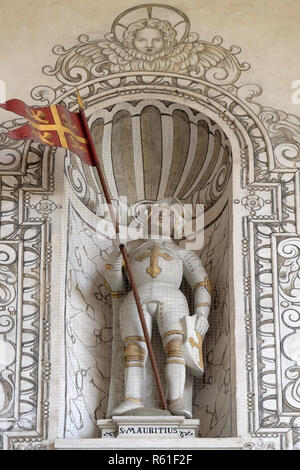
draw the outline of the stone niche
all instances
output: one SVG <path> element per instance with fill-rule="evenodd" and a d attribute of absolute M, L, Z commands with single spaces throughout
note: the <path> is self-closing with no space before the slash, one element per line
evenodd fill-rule
<path fill-rule="evenodd" d="M 48 82 L 32 89 L 31 96 L 40 106 L 60 104 L 71 111 L 78 111 L 76 88 L 80 90 L 112 199 L 127 195 L 129 205 L 175 195 L 184 203 L 205 205 L 205 242 L 199 252 L 214 287 L 209 329 L 204 342 L 205 376 L 193 381 L 193 393 L 189 397 L 194 420 L 201 420 L 196 448 L 296 449 L 300 447 L 299 349 L 300 181 L 300 118 L 261 103 L 262 88 L 244 74 L 251 65 L 238 59 L 239 46 L 226 49 L 219 35 L 209 42 L 190 30 L 190 20 L 184 13 L 169 5 L 143 4 L 119 13 L 106 37 L 93 39 L 84 34 L 71 47 L 55 46 L 56 65 L 42 68 Z M 6 449 L 50 449 L 57 437 L 59 448 L 94 448 L 101 439 L 97 421 L 114 434 L 122 424 L 120 420 L 103 422 L 112 406 L 122 395 L 122 372 L 115 366 L 114 353 L 122 344 L 114 344 L 112 301 L 104 286 L 103 273 L 109 247 L 109 240 L 99 238 L 96 229 L 98 222 L 106 217 L 102 211 L 103 195 L 95 172 L 72 154 L 34 142 L 11 141 L 5 134 L 22 123 L 18 118 L 0 125 L 0 192 L 1 196 L 0 233 L 0 317 L 0 345 L 6 353 L 0 356 L 0 447 Z M 141 62 L 125 50 L 124 33 L 136 20 L 159 17 L 169 21 L 178 42 L 164 50 L 156 62 Z M 161 373 L 164 360 L 158 335 L 154 329 L 153 339 Z M 157 398 L 149 386 L 148 405 L 158 406 Z M 184 282 L 182 286 L 193 310 L 191 292 Z M 174 447 L 189 448 L 187 437 Z M 177 422 L 178 434 L 186 424 Z"/>
<path fill-rule="evenodd" d="M 193 383 L 192 394 L 189 398 L 195 419 L 200 419 L 199 437 L 208 438 L 231 437 L 236 436 L 235 402 L 235 368 L 233 312 L 234 308 L 231 292 L 231 193 L 232 153 L 230 143 L 225 133 L 218 124 L 199 111 L 183 104 L 157 99 L 142 99 L 134 101 L 125 101 L 93 110 L 89 121 L 106 180 L 113 200 L 127 195 L 129 206 L 141 201 L 155 201 L 164 197 L 175 196 L 184 203 L 195 204 L 200 203 L 205 205 L 205 230 L 203 247 L 198 251 L 209 275 L 214 288 L 209 322 L 210 326 L 204 342 L 205 373 L 202 379 L 194 379 L 189 375 L 187 381 Z M 113 356 L 122 345 L 113 345 L 112 330 L 113 320 L 111 300 L 105 290 L 102 274 L 109 243 L 96 235 L 96 225 L 102 201 L 96 177 L 91 168 L 85 166 L 74 156 L 68 155 L 65 164 L 65 172 L 74 193 L 70 199 L 67 217 L 68 244 L 66 249 L 65 318 L 65 334 L 66 362 L 64 422 L 60 437 L 65 439 L 76 438 L 88 438 L 97 436 L 96 420 L 105 418 L 109 409 L 122 398 L 123 381 L 122 364 L 111 366 L 117 362 Z M 163 381 L 164 358 L 158 333 L 154 327 L 153 339 Z M 191 313 L 193 309 L 192 293 L 184 281 L 181 288 L 188 297 Z M 148 394 L 145 399 L 147 405 L 159 407 L 158 398 L 154 390 L 154 399 Z M 147 375 L 152 375 L 150 365 Z M 153 395 L 154 387 L 148 388 Z"/>

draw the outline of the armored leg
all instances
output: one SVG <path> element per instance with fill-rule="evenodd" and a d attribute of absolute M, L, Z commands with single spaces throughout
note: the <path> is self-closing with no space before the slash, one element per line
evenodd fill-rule
<path fill-rule="evenodd" d="M 183 397 L 186 375 L 186 366 L 181 348 L 183 340 L 183 332 L 170 331 L 164 335 L 163 339 L 166 356 L 166 362 L 165 371 L 168 393 L 168 407 L 172 414 L 179 415 L 183 415 L 188 418 L 191 418 L 191 413 L 184 407 Z"/>
<path fill-rule="evenodd" d="M 124 401 L 113 410 L 112 415 L 120 415 L 130 410 L 143 407 L 142 398 L 142 386 L 144 381 L 145 367 L 148 354 L 146 344 L 138 315 L 134 301 L 129 295 L 123 304 L 120 310 L 120 318 L 121 334 L 123 342 L 124 362 Z M 146 323 L 150 336 L 152 324 L 151 318 L 144 309 Z"/>
<path fill-rule="evenodd" d="M 189 312 L 187 302 L 185 297 L 181 291 L 177 289 L 169 289 L 169 292 L 164 292 L 164 296 L 160 301 L 160 305 L 157 317 L 157 321 L 163 342 L 166 355 L 165 378 L 166 376 L 168 408 L 174 415 L 182 415 L 191 419 L 191 414 L 186 408 L 183 401 L 183 397 L 186 378 L 186 366 L 182 351 L 182 346 L 184 338 L 183 325 L 183 319 Z"/>
<path fill-rule="evenodd" d="M 142 337 L 128 337 L 124 339 L 125 374 L 125 400 L 132 401 L 132 402 L 141 403 L 141 388 L 144 377 L 144 369 L 147 356 L 147 350 L 144 338 Z"/>

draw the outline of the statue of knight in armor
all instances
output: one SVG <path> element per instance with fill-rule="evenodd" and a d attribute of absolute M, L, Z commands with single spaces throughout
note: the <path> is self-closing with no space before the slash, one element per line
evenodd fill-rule
<path fill-rule="evenodd" d="M 188 418 L 192 417 L 183 400 L 183 396 L 186 378 L 186 367 L 192 367 L 197 376 L 203 374 L 203 366 L 201 344 L 209 326 L 207 319 L 209 313 L 211 300 L 211 284 L 200 259 L 195 252 L 182 248 L 173 241 L 174 230 L 182 221 L 182 212 L 172 209 L 179 206 L 177 200 L 169 198 L 155 204 L 156 210 L 149 213 L 144 227 L 148 237 L 127 243 L 127 250 L 132 271 L 142 304 L 145 320 L 151 338 L 152 322 L 156 322 L 163 344 L 166 357 L 165 372 L 168 409 L 173 415 L 182 415 Z M 143 408 L 142 389 L 148 352 L 133 293 L 131 291 L 120 300 L 120 326 L 123 345 L 125 369 L 124 381 L 125 385 L 124 400 L 112 411 L 112 415 L 121 415 L 137 408 Z M 116 298 L 126 291 L 122 271 L 122 256 L 116 249 L 111 256 L 105 270 L 105 281 L 110 293 Z M 180 287 L 183 276 L 194 291 L 194 315 L 190 316 L 188 302 Z M 192 354 L 198 358 L 198 362 L 192 359 Z M 167 224 L 165 218 L 170 218 Z"/>

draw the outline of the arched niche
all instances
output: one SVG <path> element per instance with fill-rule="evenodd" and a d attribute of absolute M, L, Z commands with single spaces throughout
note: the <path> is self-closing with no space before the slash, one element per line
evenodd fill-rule
<path fill-rule="evenodd" d="M 214 287 L 212 307 L 209 319 L 210 325 L 204 344 L 205 377 L 194 381 L 192 401 L 193 417 L 201 419 L 201 437 L 236 437 L 236 409 L 235 336 L 232 259 L 232 222 L 233 218 L 232 191 L 232 145 L 223 128 L 196 106 L 191 106 L 172 100 L 135 96 L 135 100 L 116 100 L 87 111 L 89 122 L 104 174 L 113 199 L 128 196 L 128 205 L 145 200 L 155 200 L 170 196 L 178 197 L 182 202 L 194 205 L 201 202 L 205 207 L 205 226 L 204 245 L 198 252 L 205 265 Z M 69 272 L 75 273 L 75 279 L 70 273 L 67 277 L 66 306 L 66 324 L 70 326 L 66 337 L 67 358 L 66 403 L 66 424 L 64 437 L 85 437 L 92 430 L 76 431 L 72 417 L 76 412 L 76 387 L 74 379 L 82 367 L 73 365 L 71 357 L 83 359 L 84 353 L 68 333 L 70 331 L 79 337 L 85 319 L 78 320 L 74 306 L 76 295 L 72 294 L 72 284 L 78 288 L 78 276 L 71 268 Z M 96 175 L 92 169 L 82 164 L 77 157 L 69 155 L 65 164 L 65 171 L 75 195 L 69 215 L 78 226 L 87 223 L 85 213 L 101 215 L 102 198 Z M 110 359 L 114 359 L 116 346 L 111 342 L 102 339 L 100 333 L 97 354 L 108 359 L 97 367 L 102 370 L 101 399 L 97 390 L 86 389 L 85 401 L 97 404 L 96 418 L 104 418 L 107 411 L 109 390 L 122 398 L 122 368 L 110 370 Z M 99 289 L 103 294 L 103 279 L 101 275 L 101 255 L 102 269 L 108 244 L 95 236 L 95 224 L 98 218 L 92 216 L 93 222 L 81 230 L 81 243 L 87 258 L 99 260 L 98 268 L 100 275 L 98 279 Z M 98 308 L 103 316 L 102 327 L 109 329 L 113 324 L 111 305 L 108 299 L 98 295 Z M 70 267 L 76 261 L 75 251 L 79 252 L 77 230 L 71 230 L 68 245 L 73 248 L 68 250 Z M 95 303 L 95 295 L 86 283 L 84 296 L 86 304 Z M 192 294 L 185 283 L 182 288 L 189 299 L 192 314 L 193 310 Z M 163 378 L 163 356 L 158 346 L 157 352 L 160 362 L 160 370 Z M 85 341 L 92 343 L 94 339 L 92 326 Z M 92 373 L 81 380 L 96 381 Z M 157 396 L 151 405 L 160 406 Z M 88 278 L 88 273 L 83 269 L 82 277 Z M 153 339 L 156 344 L 159 339 L 157 332 Z M 90 244 L 92 230 L 94 242 Z"/>
<path fill-rule="evenodd" d="M 227 188 L 206 213 L 207 236 L 218 245 L 214 237 L 219 233 L 229 263 L 222 280 L 229 278 L 230 319 L 226 347 L 230 349 L 230 392 L 220 394 L 221 401 L 215 400 L 216 390 L 226 390 L 229 376 L 222 372 L 223 357 L 206 354 L 208 361 L 216 359 L 212 368 L 208 363 L 207 374 L 213 381 L 197 388 L 200 406 L 194 406 L 202 421 L 202 434 L 212 437 L 237 435 L 238 439 L 197 439 L 197 447 L 205 449 L 208 441 L 211 448 L 280 449 L 299 448 L 299 348 L 294 346 L 299 338 L 299 289 L 295 267 L 299 266 L 300 198 L 299 161 L 299 117 L 263 105 L 255 100 L 263 91 L 259 85 L 242 85 L 238 80 L 250 66 L 236 59 L 241 49 L 235 45 L 226 50 L 219 35 L 209 43 L 190 31 L 189 20 L 183 13 L 169 6 L 140 5 L 120 14 L 105 38 L 90 39 L 82 34 L 71 48 L 56 46 L 52 51 L 59 56 L 54 67 L 46 66 L 42 71 L 52 79 L 32 90 L 32 96 L 41 106 L 59 103 L 71 111 L 77 111 L 76 88 L 80 89 L 91 125 L 105 109 L 109 114 L 114 106 L 120 106 L 119 124 L 124 118 L 124 107 L 146 100 L 183 107 L 182 113 L 199 113 L 226 134 L 231 146 L 232 170 Z M 104 250 L 99 250 L 99 241 L 95 233 L 97 208 L 102 200 L 96 176 L 72 155 L 67 155 L 63 174 L 64 152 L 35 143 L 10 141 L 5 133 L 22 122 L 12 121 L 1 126 L 0 142 L 1 210 L 1 251 L 5 264 L 4 312 L 1 316 L 0 332 L 7 353 L 0 379 L 0 421 L 4 449 L 44 449 L 58 437 L 91 437 L 97 435 L 96 419 L 105 415 L 111 372 L 111 315 L 110 300 L 101 281 Z M 171 51 L 175 61 L 137 62 L 130 57 L 120 61 L 122 34 L 116 30 L 122 18 L 121 31 L 137 19 L 136 10 L 150 18 L 155 10 L 158 19 L 165 8 L 164 17 L 176 27 L 179 47 L 200 51 L 195 61 Z M 222 351 L 217 340 L 225 337 L 212 330 L 211 350 Z M 221 316 L 216 313 L 210 320 L 222 324 Z M 227 421 L 229 397 L 233 411 Z M 209 250 L 203 250 L 203 257 L 209 258 Z M 243 75 L 243 84 L 252 79 Z M 167 112 L 166 125 L 170 125 L 170 117 Z M 75 448 L 83 442 L 75 440 Z M 216 223 L 214 214 L 221 214 Z"/>
<path fill-rule="evenodd" d="M 144 100 L 156 100 L 190 108 L 216 124 L 229 139 L 232 154 L 232 173 L 228 188 L 212 207 L 218 212 L 227 197 L 230 223 L 222 225 L 232 231 L 229 248 L 230 300 L 230 359 L 236 367 L 230 369 L 236 385 L 231 390 L 232 404 L 236 403 L 236 427 L 233 420 L 221 430 L 225 434 L 238 436 L 239 441 L 213 440 L 213 446 L 292 448 L 299 435 L 294 412 L 298 410 L 295 368 L 297 357 L 292 345 L 297 335 L 298 324 L 295 318 L 299 302 L 294 294 L 293 277 L 289 275 L 290 259 L 298 257 L 300 219 L 297 207 L 299 196 L 299 163 L 297 159 L 297 135 L 300 124 L 297 118 L 252 102 L 258 87 L 223 88 L 199 79 L 152 72 L 147 75 L 147 83 L 143 81 L 144 73 L 100 78 L 80 88 L 87 104 L 86 114 L 91 122 L 104 109 Z M 10 207 L 3 214 L 8 235 L 2 243 L 5 249 L 31 250 L 30 243 L 35 244 L 37 267 L 27 263 L 22 270 L 16 259 L 6 267 L 19 275 L 15 283 L 19 290 L 18 305 L 7 304 L 12 312 L 18 311 L 18 319 L 25 315 L 27 301 L 38 304 L 34 318 L 28 310 L 28 325 L 22 330 L 22 323 L 10 315 L 5 335 L 14 345 L 19 358 L 32 354 L 34 371 L 32 405 L 29 416 L 26 404 L 26 381 L 20 381 L 19 403 L 14 405 L 21 418 L 5 421 L 4 448 L 42 447 L 48 444 L 47 428 L 51 437 L 89 437 L 97 435 L 96 419 L 105 415 L 110 378 L 112 320 L 109 299 L 101 280 L 101 265 L 103 258 L 95 232 L 98 218 L 95 214 L 102 197 L 95 174 L 72 155 L 67 155 L 65 162 L 65 179 L 63 175 L 64 152 L 32 143 L 5 143 L 1 151 L 9 161 L 1 165 L 3 199 L 13 200 L 13 214 Z M 23 361 L 18 368 L 12 361 L 2 392 L 13 418 L 14 381 L 18 374 L 33 374 Z M 206 407 L 201 420 L 212 437 L 220 431 L 213 412 Z M 77 110 L 75 91 L 73 87 L 56 99 L 72 110 Z M 22 281 L 34 269 L 34 291 L 22 289 Z M 37 341 L 26 341 L 28 327 L 34 331 Z M 36 238 L 23 239 L 26 230 L 36 230 Z M 76 324 L 71 326 L 72 308 L 77 315 Z M 13 343 L 16 331 L 23 340 Z M 49 402 L 52 417 L 49 422 Z"/>

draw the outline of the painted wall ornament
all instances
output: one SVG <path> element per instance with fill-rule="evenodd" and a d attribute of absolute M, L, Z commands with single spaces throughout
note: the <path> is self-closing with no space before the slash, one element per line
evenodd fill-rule
<path fill-rule="evenodd" d="M 156 322 L 166 355 L 165 371 L 168 409 L 175 415 L 182 415 L 188 418 L 192 417 L 191 411 L 184 401 L 184 391 L 186 379 L 186 364 L 196 375 L 201 376 L 203 372 L 202 341 L 208 329 L 207 319 L 210 308 L 212 287 L 198 254 L 178 246 L 172 238 L 171 234 L 177 224 L 182 224 L 183 208 L 179 201 L 170 197 L 155 204 L 154 209 L 150 208 L 150 212 L 146 211 L 143 228 L 145 236 L 140 240 L 129 242 L 128 249 L 130 265 L 141 300 L 148 332 L 151 337 L 153 323 Z M 124 400 L 108 414 L 113 416 L 144 409 L 143 396 L 143 389 L 145 381 L 145 366 L 148 353 L 132 290 L 123 297 L 126 289 L 122 271 L 122 259 L 118 249 L 111 255 L 104 274 L 109 293 L 119 301 L 114 303 L 114 315 L 119 316 L 121 336 L 123 345 L 125 382 Z M 189 307 L 184 293 L 179 289 L 184 276 L 194 292 L 194 315 L 190 317 Z"/>
<path fill-rule="evenodd" d="M 52 88 L 49 83 L 32 88 L 32 98 L 39 103 L 61 103 L 71 110 L 76 109 L 76 85 L 84 97 L 92 126 L 97 113 L 122 102 L 133 107 L 140 101 L 152 99 L 155 106 L 173 102 L 205 114 L 225 129 L 230 140 L 236 144 L 233 168 L 233 208 L 230 216 L 228 203 L 215 219 L 211 218 L 207 228 L 211 237 L 205 251 L 207 267 L 215 263 L 222 268 L 213 272 L 217 280 L 223 278 L 222 290 L 216 282 L 212 305 L 214 312 L 233 311 L 222 292 L 228 292 L 231 282 L 228 266 L 220 254 L 228 249 L 228 217 L 232 217 L 235 228 L 236 315 L 235 320 L 239 333 L 236 352 L 231 348 L 230 357 L 235 354 L 238 365 L 235 372 L 239 386 L 233 401 L 230 389 L 232 382 L 227 340 L 233 331 L 224 315 L 218 315 L 213 346 L 204 358 L 206 374 L 204 390 L 199 387 L 195 409 L 202 422 L 202 437 L 230 437 L 235 435 L 231 406 L 235 400 L 240 414 L 237 418 L 237 428 L 246 448 L 300 449 L 299 402 L 299 354 L 295 344 L 299 336 L 299 236 L 300 230 L 299 117 L 258 103 L 256 99 L 263 91 L 259 85 L 240 84 L 239 77 L 249 66 L 237 60 L 238 47 L 224 49 L 220 37 L 207 44 L 191 33 L 189 19 L 175 8 L 164 5 L 140 5 L 119 14 L 106 38 L 91 39 L 85 34 L 70 49 L 55 45 L 53 51 L 57 57 L 56 65 L 44 67 L 45 76 L 52 76 L 58 83 Z M 60 437 L 90 437 L 95 435 L 95 419 L 104 417 L 108 407 L 108 391 L 114 375 L 107 369 L 111 356 L 111 305 L 104 283 L 96 284 L 90 277 L 100 278 L 98 263 L 104 263 L 106 247 L 99 254 L 94 227 L 88 221 L 91 214 L 95 214 L 102 195 L 92 174 L 70 154 L 66 156 L 65 172 L 74 194 L 69 191 L 67 201 L 60 198 L 61 186 L 56 191 L 54 174 L 56 150 L 33 144 L 9 141 L 5 136 L 6 131 L 22 124 L 19 119 L 0 125 L 1 226 L 1 259 L 8 260 L 1 274 L 0 337 L 8 353 L 0 374 L 0 414 L 1 446 L 8 449 L 47 447 L 57 433 L 51 410 L 59 392 L 51 376 L 61 364 L 55 357 L 55 335 L 51 334 L 61 318 L 62 313 L 50 294 L 56 280 L 51 268 L 64 257 L 52 248 L 53 230 L 61 224 L 60 211 L 66 213 L 68 246 L 64 260 L 67 274 L 63 301 L 66 305 L 64 317 L 67 327 L 63 341 L 66 354 L 65 401 Z M 44 195 L 56 204 L 49 218 L 41 210 Z M 146 52 L 141 44 L 148 40 L 156 49 Z M 152 19 L 160 19 L 160 28 L 148 28 Z M 87 325 L 91 336 L 84 337 L 81 324 Z M 211 400 L 202 406 L 204 393 L 209 393 Z M 85 299 L 87 283 L 93 293 Z M 174 50 L 182 52 L 175 61 Z M 9 255 L 18 249 L 18 258 Z M 217 449 L 223 440 L 215 439 Z M 213 383 L 218 370 L 220 379 Z M 105 161 L 110 172 L 112 163 Z M 217 315 L 210 315 L 212 324 Z"/>
<path fill-rule="evenodd" d="M 197 33 L 190 33 L 190 24 L 187 16 L 175 8 L 169 6 L 155 5 L 143 5 L 125 11 L 114 21 L 110 33 L 105 34 L 105 39 L 90 40 L 87 35 L 79 35 L 79 44 L 66 50 L 61 46 L 56 46 L 53 51 L 60 56 L 54 68 L 47 67 L 43 70 L 49 75 L 57 75 L 67 83 L 80 83 L 86 81 L 88 72 L 89 78 L 118 73 L 142 71 L 147 72 L 166 72 L 183 74 L 205 79 L 213 83 L 221 85 L 228 85 L 234 83 L 239 77 L 241 73 L 249 68 L 249 64 L 245 63 L 241 64 L 235 56 L 241 51 L 238 46 L 233 46 L 228 50 L 222 46 L 222 38 L 215 36 L 211 42 L 200 40 Z M 141 16 L 139 20 L 131 21 L 135 15 Z"/>

